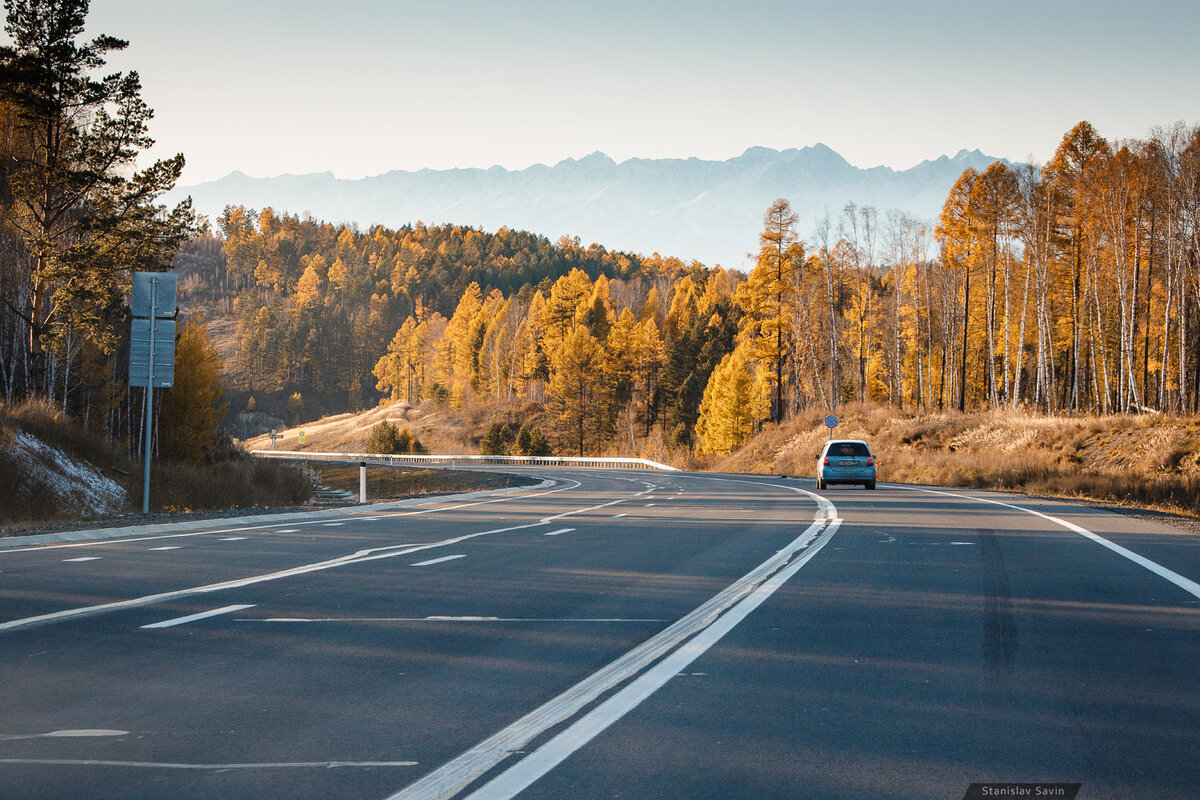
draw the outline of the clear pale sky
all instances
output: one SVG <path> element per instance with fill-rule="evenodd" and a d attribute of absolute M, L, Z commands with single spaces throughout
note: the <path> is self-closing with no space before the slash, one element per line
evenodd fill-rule
<path fill-rule="evenodd" d="M 447 0 L 414 3 L 372 0 L 93 0 L 87 34 L 106 33 L 130 40 L 130 48 L 112 58 L 109 66 L 141 72 L 146 100 L 155 110 L 156 155 L 186 154 L 184 186 L 218 178 L 236 169 L 254 176 L 328 171 L 350 179 L 395 169 L 503 166 L 513 170 L 601 151 L 619 161 L 633 157 L 731 158 L 754 144 L 781 149 L 824 142 L 856 165 L 903 168 L 965 147 L 1016 160 L 1048 158 L 1066 130 L 1085 118 L 1109 138 L 1144 137 L 1154 125 L 1200 121 L 1200 4 L 1193 0 L 979 3 L 975 2 L 699 1 Z"/>

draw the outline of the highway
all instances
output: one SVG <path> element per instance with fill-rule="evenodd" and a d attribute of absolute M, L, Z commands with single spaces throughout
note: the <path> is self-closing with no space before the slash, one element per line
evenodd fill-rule
<path fill-rule="evenodd" d="M 1200 537 L 1161 524 L 1068 503 L 1013 494 L 880 484 L 876 492 L 841 486 L 817 493 L 811 478 L 535 468 L 542 484 L 504 493 L 258 524 L 215 521 L 206 529 L 58 544 L 0 546 L 0 798 L 251 798 L 400 800 L 407 798 L 962 798 L 971 783 L 1078 782 L 1080 798 L 1196 798 L 1200 786 Z"/>

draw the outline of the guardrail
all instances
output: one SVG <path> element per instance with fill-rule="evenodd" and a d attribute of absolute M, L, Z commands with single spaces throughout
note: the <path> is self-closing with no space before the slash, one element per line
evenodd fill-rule
<path fill-rule="evenodd" d="M 263 457 L 315 460 L 320 461 L 367 461 L 378 464 L 417 464 L 448 465 L 452 468 L 459 465 L 467 466 L 480 464 L 530 466 L 547 466 L 612 469 L 652 469 L 668 471 L 680 471 L 675 467 L 640 458 L 539 457 L 488 455 L 403 455 L 261 450 L 252 450 L 251 455 Z"/>

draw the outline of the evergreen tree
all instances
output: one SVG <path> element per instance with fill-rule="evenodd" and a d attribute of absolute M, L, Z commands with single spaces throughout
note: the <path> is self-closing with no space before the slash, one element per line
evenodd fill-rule
<path fill-rule="evenodd" d="M 158 423 L 159 452 L 165 457 L 200 462 L 212 457 L 219 443 L 219 430 L 228 410 L 229 402 L 221 403 L 223 392 L 221 358 L 209 337 L 205 325 L 197 319 L 189 319 L 179 331 L 175 347 L 174 385 L 162 393 L 161 411 Z"/>
<path fill-rule="evenodd" d="M 154 201 L 175 184 L 185 163 L 181 154 L 138 170 L 133 167 L 138 154 L 154 145 L 146 130 L 153 113 L 142 99 L 138 73 L 115 73 L 96 80 L 91 74 L 104 66 L 106 54 L 126 48 L 127 42 L 104 34 L 81 44 L 88 7 L 88 0 L 6 0 L 7 25 L 12 45 L 0 48 L 0 96 L 17 109 L 19 133 L 32 144 L 9 169 L 8 190 L 13 198 L 7 220 L 17 230 L 28 255 L 20 313 L 28 329 L 33 390 L 48 391 L 46 356 L 50 345 L 67 326 L 82 330 L 106 352 L 114 349 L 118 337 L 110 324 L 129 283 L 128 270 L 165 270 L 182 243 L 198 232 L 189 199 L 169 211 Z"/>

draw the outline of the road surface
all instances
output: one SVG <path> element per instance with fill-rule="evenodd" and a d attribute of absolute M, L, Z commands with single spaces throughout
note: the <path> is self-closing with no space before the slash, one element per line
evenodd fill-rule
<path fill-rule="evenodd" d="M 213 522 L 211 529 L 59 545 L 0 547 L 0 798 L 573 798 L 961 798 L 971 783 L 1079 782 L 1081 798 L 1196 798 L 1200 787 L 1200 537 L 1092 508 L 1018 495 L 891 486 L 814 491 L 812 480 L 731 475 L 539 469 L 548 484 L 511 493 L 261 525 Z"/>

